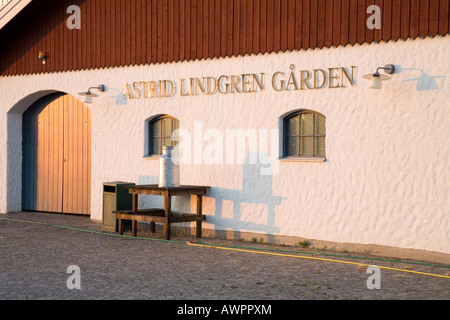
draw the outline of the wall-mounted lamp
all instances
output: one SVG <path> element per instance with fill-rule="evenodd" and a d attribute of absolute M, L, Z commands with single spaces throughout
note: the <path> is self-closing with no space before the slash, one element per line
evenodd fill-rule
<path fill-rule="evenodd" d="M 39 55 L 38 57 L 41 61 L 42 59 L 42 63 L 45 64 L 47 57 L 47 55 L 45 51 L 39 51 Z"/>
<path fill-rule="evenodd" d="M 92 98 L 94 97 L 98 97 L 98 95 L 94 93 L 91 92 L 91 89 L 96 89 L 100 91 L 100 92 L 104 92 L 105 91 L 105 87 L 104 85 L 100 85 L 96 87 L 91 87 L 87 90 L 89 91 L 79 93 L 79 95 L 83 96 L 85 97 L 84 102 L 84 103 L 88 104 L 92 103 Z"/>
<path fill-rule="evenodd" d="M 382 87 L 382 81 L 385 81 L 390 80 L 390 77 L 386 75 L 381 75 L 378 71 L 380 70 L 378 69 L 382 69 L 388 74 L 393 74 L 395 71 L 395 66 L 391 64 L 388 64 L 384 67 L 378 67 L 375 73 L 363 75 L 363 78 L 367 79 L 371 81 L 370 86 L 371 89 L 381 89 Z"/>

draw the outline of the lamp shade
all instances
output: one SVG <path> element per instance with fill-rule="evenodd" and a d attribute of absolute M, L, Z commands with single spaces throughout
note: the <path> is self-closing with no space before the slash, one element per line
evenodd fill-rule
<path fill-rule="evenodd" d="M 88 94 L 86 96 L 85 94 L 84 103 L 87 104 L 91 104 L 93 102 L 92 95 Z"/>
<path fill-rule="evenodd" d="M 92 97 L 95 97 L 99 96 L 95 94 L 90 91 L 86 91 L 88 92 L 82 92 L 78 94 L 84 97 L 84 99 L 83 103 L 87 104 L 91 104 L 93 101 Z"/>
<path fill-rule="evenodd" d="M 378 90 L 382 88 L 382 81 L 385 81 L 390 80 L 390 77 L 385 75 L 382 75 L 377 72 L 376 73 L 363 75 L 363 78 L 370 80 L 370 88 L 372 89 L 376 89 Z"/>
<path fill-rule="evenodd" d="M 378 90 L 382 88 L 382 82 L 380 76 L 376 75 L 373 75 L 371 79 L 370 86 L 371 89 L 376 89 Z"/>
<path fill-rule="evenodd" d="M 92 97 L 98 97 L 98 95 L 94 93 L 91 92 L 91 89 L 96 89 L 102 92 L 106 91 L 105 90 L 105 86 L 104 85 L 100 85 L 96 87 L 91 87 L 85 92 L 81 92 L 78 94 L 86 98 L 84 98 L 84 103 L 89 104 L 91 104 L 93 101 Z"/>

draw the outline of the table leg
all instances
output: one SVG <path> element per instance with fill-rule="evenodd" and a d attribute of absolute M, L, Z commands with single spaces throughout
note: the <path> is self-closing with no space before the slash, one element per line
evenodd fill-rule
<path fill-rule="evenodd" d="M 137 193 L 133 193 L 132 198 L 132 210 L 135 214 L 138 210 L 138 195 Z M 137 222 L 136 220 L 132 220 L 131 222 L 132 226 L 132 234 L 135 238 L 137 235 Z"/>
<path fill-rule="evenodd" d="M 132 210 L 133 212 L 137 212 L 138 210 L 138 194 L 134 193 L 133 192 L 132 199 Z"/>
<path fill-rule="evenodd" d="M 132 220 L 132 234 L 135 238 L 137 235 L 137 222 L 136 220 Z"/>
<path fill-rule="evenodd" d="M 202 215 L 202 195 L 197 195 L 197 215 Z M 196 224 L 196 236 L 197 238 L 201 238 L 202 230 L 202 221 L 197 221 Z"/>
<path fill-rule="evenodd" d="M 123 220 L 120 218 L 118 218 L 118 227 L 119 235 L 123 235 L 124 228 L 122 227 L 124 227 Z"/>
<path fill-rule="evenodd" d="M 170 225 L 171 205 L 171 197 L 168 193 L 164 195 L 164 205 L 165 217 L 167 218 L 167 222 L 163 224 L 163 232 L 166 240 L 170 240 L 170 233 L 171 229 Z"/>

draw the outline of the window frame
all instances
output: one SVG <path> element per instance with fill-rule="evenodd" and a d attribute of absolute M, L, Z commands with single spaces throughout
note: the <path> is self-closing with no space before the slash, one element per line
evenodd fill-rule
<path fill-rule="evenodd" d="M 292 161 L 326 161 L 326 117 L 322 114 L 318 112 L 311 110 L 304 110 L 296 111 L 289 114 L 283 118 L 282 152 L 282 156 L 279 160 Z M 312 134 L 302 134 L 301 123 L 301 116 L 305 114 L 312 114 L 313 118 L 312 123 L 313 123 Z M 313 155 L 302 155 L 301 152 L 300 138 L 302 137 L 312 137 Z M 289 120 L 299 116 L 299 123 L 298 134 L 294 135 L 289 135 L 289 128 L 288 126 Z M 289 137 L 298 137 L 297 147 L 299 151 L 297 155 L 289 155 Z M 316 134 L 316 117 L 318 116 L 322 117 L 325 122 L 325 134 Z M 315 154 L 315 144 L 317 138 L 324 138 L 324 154 Z"/>
<path fill-rule="evenodd" d="M 160 157 L 162 154 L 162 149 L 164 145 L 164 139 L 171 139 L 171 146 L 176 146 L 179 142 L 176 140 L 172 140 L 173 132 L 179 128 L 180 123 L 178 119 L 169 115 L 162 115 L 154 118 L 148 121 L 148 148 L 147 157 Z M 164 135 L 163 131 L 163 123 L 164 119 L 171 119 L 171 135 L 169 136 Z M 155 153 L 153 148 L 155 139 L 160 140 L 159 153 Z M 153 127 L 157 122 L 161 122 L 160 126 L 159 135 L 154 135 Z M 175 125 L 177 122 L 177 126 Z"/>

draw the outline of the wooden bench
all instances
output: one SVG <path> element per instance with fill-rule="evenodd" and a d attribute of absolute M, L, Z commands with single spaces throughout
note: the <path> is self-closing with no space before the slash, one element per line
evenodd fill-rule
<path fill-rule="evenodd" d="M 163 223 L 164 224 L 168 224 L 170 229 L 170 224 L 173 223 L 189 222 L 196 221 L 198 224 L 197 237 L 201 237 L 201 222 L 205 220 L 206 216 L 205 215 L 191 214 L 171 215 L 167 218 L 163 209 L 147 209 L 145 210 L 139 210 L 138 212 L 134 212 L 130 210 L 113 211 L 116 215 L 118 222 L 118 231 L 120 235 L 123 235 L 124 229 L 124 220 L 130 220 L 132 223 L 132 235 L 137 237 L 137 221 L 145 221 L 150 222 L 150 231 L 155 233 L 155 222 Z"/>

